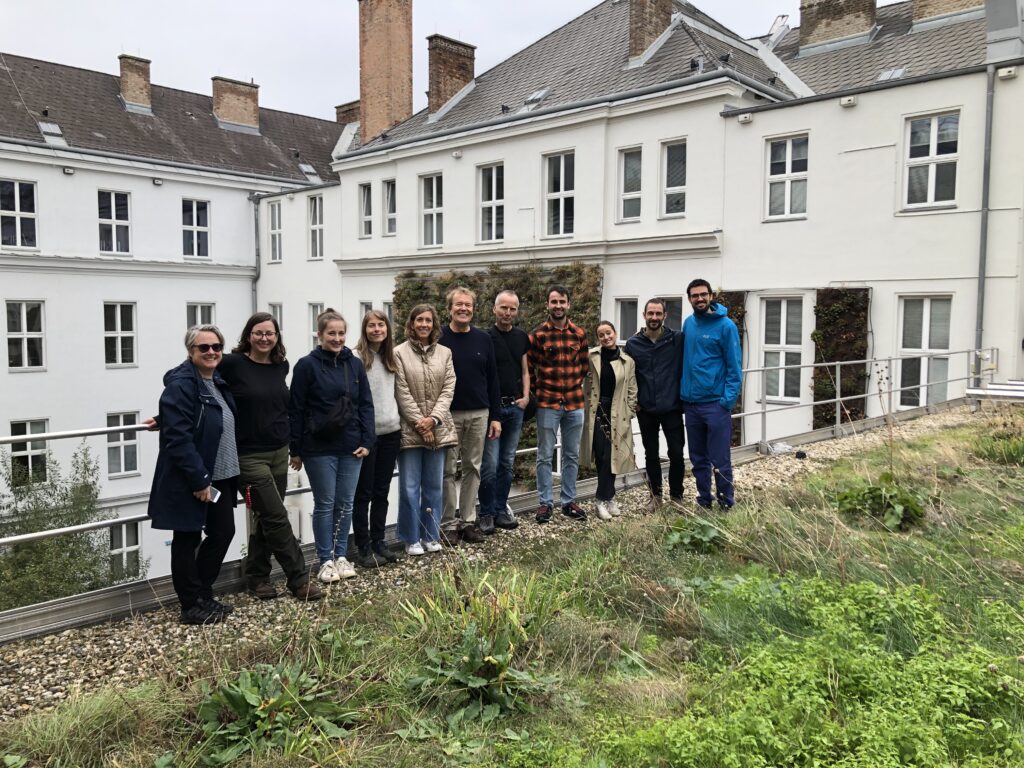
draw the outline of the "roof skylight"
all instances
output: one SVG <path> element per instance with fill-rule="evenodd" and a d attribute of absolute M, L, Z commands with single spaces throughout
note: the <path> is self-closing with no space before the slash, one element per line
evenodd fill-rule
<path fill-rule="evenodd" d="M 322 180 L 315 169 L 311 164 L 304 162 L 299 162 L 299 168 L 309 181 L 317 184 L 322 183 Z"/>
<path fill-rule="evenodd" d="M 44 139 L 47 143 L 59 146 L 68 146 L 67 142 L 64 138 L 60 126 L 54 122 L 44 121 L 39 121 L 38 126 Z"/>
<path fill-rule="evenodd" d="M 880 73 L 877 79 L 878 82 L 882 82 L 899 79 L 904 76 L 906 69 L 905 67 L 899 67 L 885 70 Z"/>

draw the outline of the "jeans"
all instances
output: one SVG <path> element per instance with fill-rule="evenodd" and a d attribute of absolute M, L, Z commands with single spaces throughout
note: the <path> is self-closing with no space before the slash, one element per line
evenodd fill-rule
<path fill-rule="evenodd" d="M 488 440 L 485 445 L 483 460 L 481 466 L 481 481 L 479 490 L 480 516 L 496 515 L 505 512 L 512 482 L 514 461 L 523 426 L 524 410 L 513 404 L 502 407 L 500 416 L 501 434 L 497 440 Z"/>
<path fill-rule="evenodd" d="M 172 582 L 182 608 L 186 610 L 194 606 L 200 597 L 213 598 L 212 585 L 216 580 L 235 531 L 233 510 L 236 491 L 235 479 L 213 481 L 212 486 L 221 492 L 219 501 L 207 503 L 206 522 L 203 531 L 174 531 L 171 546 L 171 568 Z"/>
<path fill-rule="evenodd" d="M 475 523 L 477 495 L 480 483 L 480 471 L 489 424 L 489 412 L 485 409 L 461 411 L 451 411 L 458 440 L 457 449 L 448 451 L 444 471 L 442 528 L 449 532 Z M 455 478 L 458 458 L 461 458 L 461 481 L 457 494 Z"/>
<path fill-rule="evenodd" d="M 271 572 L 271 555 L 276 557 L 287 577 L 287 586 L 293 590 L 309 580 L 304 558 L 294 535 L 283 500 L 285 495 L 288 465 L 288 447 L 284 446 L 275 451 L 239 455 L 240 472 L 239 483 L 250 505 L 250 529 L 247 555 L 244 562 L 244 574 L 251 587 L 269 580 Z"/>
<path fill-rule="evenodd" d="M 398 537 L 404 544 L 415 544 L 422 540 L 438 542 L 442 507 L 442 485 L 447 449 L 408 448 L 400 451 L 398 458 L 400 495 L 398 521 Z"/>
<path fill-rule="evenodd" d="M 731 454 L 732 421 L 730 413 L 717 402 L 704 403 L 685 403 L 684 408 L 692 472 L 696 482 L 698 504 L 708 507 L 712 504 L 711 487 L 711 476 L 714 469 L 716 497 L 722 507 L 728 508 L 734 505 L 734 493 Z"/>
<path fill-rule="evenodd" d="M 321 565 L 326 562 L 345 557 L 352 516 L 353 501 L 362 463 L 362 458 L 350 455 L 317 455 L 304 457 L 304 464 L 311 486 L 314 500 L 313 519 L 313 530 L 317 555 Z"/>
<path fill-rule="evenodd" d="M 356 546 L 361 549 L 366 547 L 371 541 L 384 541 L 391 483 L 399 452 L 401 431 L 399 430 L 388 434 L 377 435 L 377 441 L 374 447 L 363 460 L 355 496 L 353 515 L 353 530 Z"/>
<path fill-rule="evenodd" d="M 637 416 L 646 457 L 646 472 L 649 485 L 654 496 L 660 498 L 662 494 L 662 470 L 660 452 L 660 438 L 659 431 L 664 431 L 669 461 L 669 491 L 672 498 L 681 497 L 683 492 L 684 466 L 683 455 L 685 441 L 681 409 L 665 413 L 657 414 L 640 411 Z"/>
<path fill-rule="evenodd" d="M 557 432 L 561 430 L 562 445 L 561 472 L 561 502 L 563 506 L 575 501 L 578 470 L 580 441 L 584 425 L 584 409 L 569 410 L 538 407 L 536 416 L 538 448 L 536 470 L 539 501 L 542 505 L 553 506 L 552 464 Z"/>

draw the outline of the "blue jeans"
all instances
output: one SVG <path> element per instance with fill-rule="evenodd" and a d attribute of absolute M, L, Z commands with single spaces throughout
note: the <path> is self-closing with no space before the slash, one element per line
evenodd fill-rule
<path fill-rule="evenodd" d="M 447 449 L 408 448 L 400 451 L 398 458 L 400 498 L 397 528 L 399 539 L 406 544 L 415 544 L 422 540 L 438 542 L 443 499 L 442 486 Z"/>
<path fill-rule="evenodd" d="M 511 486 L 515 456 L 523 426 L 524 410 L 513 404 L 509 406 L 502 406 L 500 415 L 501 435 L 497 440 L 486 440 L 481 468 L 481 482 L 478 494 L 480 505 L 480 516 L 488 516 L 502 513 L 506 510 L 507 502 Z"/>
<path fill-rule="evenodd" d="M 536 471 L 539 503 L 549 506 L 553 506 L 552 465 L 557 432 L 561 430 L 562 445 L 561 468 L 561 502 L 563 506 L 575 501 L 578 470 L 580 442 L 584 424 L 584 408 L 570 411 L 561 409 L 538 408 L 536 417 L 538 446 Z"/>
<path fill-rule="evenodd" d="M 328 561 L 344 557 L 347 551 L 348 538 L 351 524 L 354 495 L 360 474 L 362 459 L 350 455 L 325 455 L 304 457 L 303 461 L 313 494 L 314 503 L 313 516 L 313 530 L 317 555 L 321 565 Z"/>
<path fill-rule="evenodd" d="M 720 505 L 726 509 L 734 505 L 733 475 L 731 461 L 731 447 L 732 425 L 731 413 L 717 402 L 695 403 L 685 402 L 684 406 L 685 422 L 690 459 L 698 493 L 697 502 L 706 508 L 712 505 L 711 478 L 714 470 L 716 498 Z"/>

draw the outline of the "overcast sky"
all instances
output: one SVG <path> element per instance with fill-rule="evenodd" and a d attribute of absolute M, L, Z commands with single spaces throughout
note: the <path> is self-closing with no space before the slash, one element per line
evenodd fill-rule
<path fill-rule="evenodd" d="M 177 0 L 168 3 L 149 0 L 0 0 L 0 51 L 116 74 L 118 54 L 127 53 L 151 59 L 151 79 L 157 84 L 207 94 L 211 92 L 210 77 L 218 75 L 260 84 L 260 105 L 334 120 L 334 105 L 358 98 L 358 0 Z M 599 3 L 595 0 L 414 0 L 414 109 L 424 107 L 427 75 L 426 36 L 438 33 L 475 45 L 477 75 Z M 777 15 L 790 14 L 789 24 L 797 26 L 799 0 L 694 0 L 694 4 L 745 37 L 767 33 Z"/>

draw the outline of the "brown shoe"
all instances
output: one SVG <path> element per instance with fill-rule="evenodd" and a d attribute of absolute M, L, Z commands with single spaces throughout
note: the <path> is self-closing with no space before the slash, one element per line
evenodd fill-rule
<path fill-rule="evenodd" d="M 477 524 L 474 523 L 461 529 L 460 534 L 462 541 L 475 544 L 484 542 L 486 538 L 485 534 L 481 531 Z"/>
<path fill-rule="evenodd" d="M 297 600 L 304 601 L 314 601 L 322 598 L 323 593 L 319 586 L 310 580 L 292 589 L 292 594 Z"/>
<path fill-rule="evenodd" d="M 450 531 L 446 530 L 440 530 L 440 542 L 447 547 L 457 547 L 460 539 L 458 531 L 454 530 Z"/>
<path fill-rule="evenodd" d="M 251 584 L 248 588 L 248 593 L 261 600 L 267 600 L 279 598 L 280 594 L 274 586 L 268 582 L 260 582 L 255 584 Z"/>

